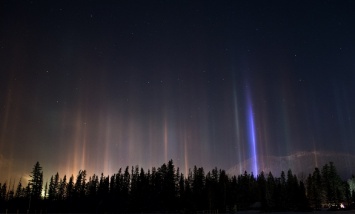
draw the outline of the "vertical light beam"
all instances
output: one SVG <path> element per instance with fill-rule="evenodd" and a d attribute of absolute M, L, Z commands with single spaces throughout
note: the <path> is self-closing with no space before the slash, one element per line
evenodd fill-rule
<path fill-rule="evenodd" d="M 253 174 L 256 176 L 258 173 L 258 166 L 257 155 L 256 142 L 255 131 L 254 118 L 252 106 L 249 95 L 248 93 L 247 100 L 248 98 L 247 107 L 248 113 L 247 117 L 248 123 L 249 143 L 250 147 L 250 151 L 252 159 L 252 166 Z"/>
<path fill-rule="evenodd" d="M 168 128 L 167 123 L 166 119 L 167 120 L 165 116 L 164 119 L 164 160 L 165 162 L 163 163 L 167 163 L 168 161 Z"/>
<path fill-rule="evenodd" d="M 236 91 L 235 86 L 234 87 L 234 105 L 235 115 L 236 137 L 236 142 L 235 146 L 238 153 L 238 157 L 239 171 L 240 169 L 239 174 L 241 174 L 243 173 L 242 162 L 242 151 L 240 143 L 241 142 L 240 127 L 239 120 L 238 103 Z"/>

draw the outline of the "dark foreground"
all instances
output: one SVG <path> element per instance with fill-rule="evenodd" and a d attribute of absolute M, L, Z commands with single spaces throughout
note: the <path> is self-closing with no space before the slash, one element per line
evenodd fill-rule
<path fill-rule="evenodd" d="M 194 167 L 187 175 L 183 175 L 174 165 L 171 159 L 166 165 L 146 171 L 138 166 L 123 170 L 119 168 L 119 172 L 110 176 L 98 175 L 87 176 L 85 170 L 80 170 L 75 180 L 73 174 L 68 181 L 66 175 L 61 178 L 58 173 L 50 178 L 49 184 L 45 184 L 43 190 L 43 171 L 38 161 L 34 167 L 27 187 L 23 187 L 20 180 L 17 188 L 10 187 L 5 183 L 1 185 L 0 198 L 0 213 L 18 213 L 25 212 L 29 209 L 31 213 L 204 213 L 199 211 L 217 210 L 221 213 L 231 213 L 235 211 L 244 210 L 280 211 L 291 210 L 307 211 L 313 209 L 320 209 L 331 203 L 336 213 L 341 204 L 355 210 L 355 190 L 350 188 L 350 183 L 355 185 L 355 177 L 346 181 L 341 180 L 337 174 L 335 166 L 331 162 L 320 169 L 316 168 L 314 172 L 301 182 L 291 171 L 281 173 L 280 177 L 274 177 L 271 172 L 266 175 L 262 172 L 256 176 L 246 173 L 236 176 L 230 176 L 223 170 L 215 168 L 206 173 L 202 167 Z M 255 211 L 245 211 L 244 213 L 255 213 Z M 323 211 L 318 211 L 314 213 L 323 213 Z"/>

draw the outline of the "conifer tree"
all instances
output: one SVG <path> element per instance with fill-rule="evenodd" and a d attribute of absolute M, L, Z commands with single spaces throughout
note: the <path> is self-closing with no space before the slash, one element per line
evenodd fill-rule
<path fill-rule="evenodd" d="M 297 196 L 298 206 L 298 210 L 303 211 L 305 211 L 309 209 L 309 203 L 306 196 L 306 189 L 303 181 L 300 181 L 299 190 Z"/>
<path fill-rule="evenodd" d="M 45 187 L 44 194 L 43 198 L 46 199 L 47 199 L 48 187 L 48 182 L 46 182 Z"/>
<path fill-rule="evenodd" d="M 74 177 L 72 174 L 71 177 L 69 179 L 66 189 L 66 198 L 72 200 L 74 197 Z"/>
<path fill-rule="evenodd" d="M 286 202 L 288 209 L 295 210 L 297 207 L 297 200 L 298 200 L 297 196 L 299 189 L 298 180 L 296 176 L 294 175 L 293 174 L 291 169 L 289 169 L 287 173 L 287 185 L 286 183 L 287 195 Z"/>
<path fill-rule="evenodd" d="M 83 198 L 85 196 L 86 178 L 86 170 L 80 170 L 77 176 L 76 183 L 75 181 L 74 188 L 74 197 L 78 199 L 79 198 Z"/>
<path fill-rule="evenodd" d="M 279 197 L 278 201 L 279 207 L 281 210 L 286 210 L 287 208 L 287 195 L 288 195 L 286 183 L 286 176 L 284 171 L 281 172 L 279 187 Z"/>
<path fill-rule="evenodd" d="M 23 189 L 22 185 L 21 178 L 20 179 L 18 185 L 16 189 L 15 196 L 16 199 L 22 198 L 24 196 L 22 191 Z"/>
<path fill-rule="evenodd" d="M 263 209 L 266 210 L 267 210 L 266 192 L 267 187 L 266 184 L 266 180 L 263 170 L 257 177 L 258 190 L 259 190 L 258 194 L 259 196 L 258 201 L 260 201 Z"/>
<path fill-rule="evenodd" d="M 179 199 L 179 204 L 180 208 L 182 208 L 184 204 L 185 196 L 186 198 L 185 193 L 185 182 L 184 175 L 181 173 L 179 177 L 179 190 L 178 188 L 179 192 L 178 191 Z"/>
<path fill-rule="evenodd" d="M 277 202 L 275 200 L 276 196 L 275 191 L 276 185 L 274 177 L 270 171 L 267 178 L 266 190 L 265 194 L 266 207 L 267 211 L 274 209 L 276 205 L 275 203 Z"/>
<path fill-rule="evenodd" d="M 92 198 L 96 197 L 98 188 L 99 186 L 98 176 L 94 174 L 93 176 L 89 177 L 89 180 L 87 184 L 87 195 Z"/>
<path fill-rule="evenodd" d="M 4 184 L 3 182 L 2 186 L 0 182 L 0 200 L 1 200 L 5 201 L 6 199 L 7 190 L 7 186 L 6 181 Z"/>
<path fill-rule="evenodd" d="M 321 205 L 323 201 L 324 196 L 322 184 L 322 177 L 319 169 L 317 168 L 315 168 L 315 169 L 312 176 L 312 185 L 313 199 L 313 203 L 316 210 L 317 208 L 317 210 L 321 208 Z"/>
<path fill-rule="evenodd" d="M 328 203 L 339 203 L 344 199 L 345 195 L 345 189 L 343 183 L 338 174 L 336 168 L 333 163 L 334 162 L 330 162 L 329 165 L 327 163 L 322 169 L 322 182 L 323 188 L 325 192 L 325 198 Z"/>
<path fill-rule="evenodd" d="M 175 186 L 176 188 L 175 173 L 175 168 L 172 160 L 171 159 L 168 163 L 167 167 L 166 165 L 166 170 L 164 174 L 163 181 L 163 190 L 162 188 L 163 193 L 163 197 L 167 207 L 166 208 L 171 210 L 174 206 L 176 198 L 176 191 Z"/>
<path fill-rule="evenodd" d="M 14 196 L 14 184 L 11 189 L 7 192 L 6 197 L 8 201 L 9 201 L 13 200 Z"/>
<path fill-rule="evenodd" d="M 222 211 L 222 212 L 226 212 L 227 202 L 227 198 L 229 186 L 229 179 L 225 171 L 220 169 L 219 172 L 218 185 L 218 189 L 217 193 L 220 197 L 219 198 L 218 209 Z"/>
<path fill-rule="evenodd" d="M 36 163 L 34 166 L 30 176 L 32 178 L 29 180 L 29 184 L 31 189 L 31 196 L 33 200 L 37 200 L 41 198 L 43 181 L 43 175 L 42 168 L 39 163 L 40 162 L 36 162 Z"/>
<path fill-rule="evenodd" d="M 127 166 L 122 176 L 121 188 L 120 195 L 120 201 L 122 206 L 124 207 L 128 207 L 130 190 L 130 185 L 131 177 L 129 171 L 129 167 Z"/>
<path fill-rule="evenodd" d="M 198 210 L 202 210 L 202 209 L 205 203 L 206 205 L 207 199 L 205 192 L 205 178 L 204 169 L 201 167 L 197 168 L 197 166 L 194 166 L 193 172 L 192 189 L 193 201 L 195 202 L 197 211 Z"/>
<path fill-rule="evenodd" d="M 66 179 L 66 175 L 64 175 L 63 179 L 60 180 L 60 182 L 58 192 L 58 199 L 60 200 L 64 200 L 62 199 L 66 198 L 66 184 L 67 186 Z"/>
<path fill-rule="evenodd" d="M 29 199 L 31 196 L 31 187 L 29 182 L 25 189 L 24 193 L 26 193 L 24 195 L 26 199 Z"/>
<path fill-rule="evenodd" d="M 51 176 L 49 184 L 48 195 L 48 199 L 50 200 L 54 200 L 55 196 L 54 180 L 53 176 Z"/>

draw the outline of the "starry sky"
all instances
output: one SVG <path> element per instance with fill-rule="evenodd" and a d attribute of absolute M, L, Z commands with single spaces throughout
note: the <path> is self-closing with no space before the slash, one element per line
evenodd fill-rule
<path fill-rule="evenodd" d="M 60 175 L 76 175 L 80 169 L 86 169 L 90 173 L 114 174 L 121 167 L 138 165 L 146 169 L 163 164 L 171 158 L 184 174 L 195 165 L 204 167 L 208 170 L 214 167 L 227 169 L 250 158 L 254 163 L 251 171 L 260 171 L 263 155 L 285 156 L 301 151 L 329 151 L 355 155 L 355 32 L 355 1 L 134 1 L 82 1 L 53 0 L 49 1 L 0 1 L 0 181 L 20 178 L 28 175 L 36 161 L 40 162 L 47 177 L 59 171 Z"/>

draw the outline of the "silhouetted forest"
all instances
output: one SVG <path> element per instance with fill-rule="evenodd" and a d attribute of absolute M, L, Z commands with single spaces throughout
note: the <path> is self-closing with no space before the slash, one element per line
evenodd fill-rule
<path fill-rule="evenodd" d="M 247 173 L 237 176 L 228 176 L 224 170 L 216 168 L 206 173 L 202 167 L 194 167 L 187 175 L 183 175 L 174 165 L 172 159 L 168 163 L 156 168 L 146 171 L 138 166 L 119 169 L 117 173 L 110 176 L 100 175 L 95 175 L 88 176 L 85 170 L 79 171 L 78 175 L 67 177 L 66 174 L 62 177 L 57 173 L 51 177 L 49 182 L 44 184 L 42 168 L 38 161 L 34 166 L 31 173 L 31 178 L 27 186 L 22 186 L 21 179 L 16 187 L 8 187 L 6 183 L 0 184 L 0 212 L 40 212 L 44 213 L 57 212 L 112 212 L 116 213 L 139 212 L 194 212 L 203 211 L 234 212 L 238 210 L 257 209 L 264 211 L 301 211 L 320 208 L 326 205 L 338 204 L 342 203 L 348 205 L 354 204 L 355 198 L 355 176 L 346 181 L 341 180 L 332 161 L 320 169 L 316 168 L 312 174 L 300 181 L 291 171 L 281 173 L 280 177 L 275 177 L 270 173 L 265 174 L 262 172 L 256 176 Z"/>

